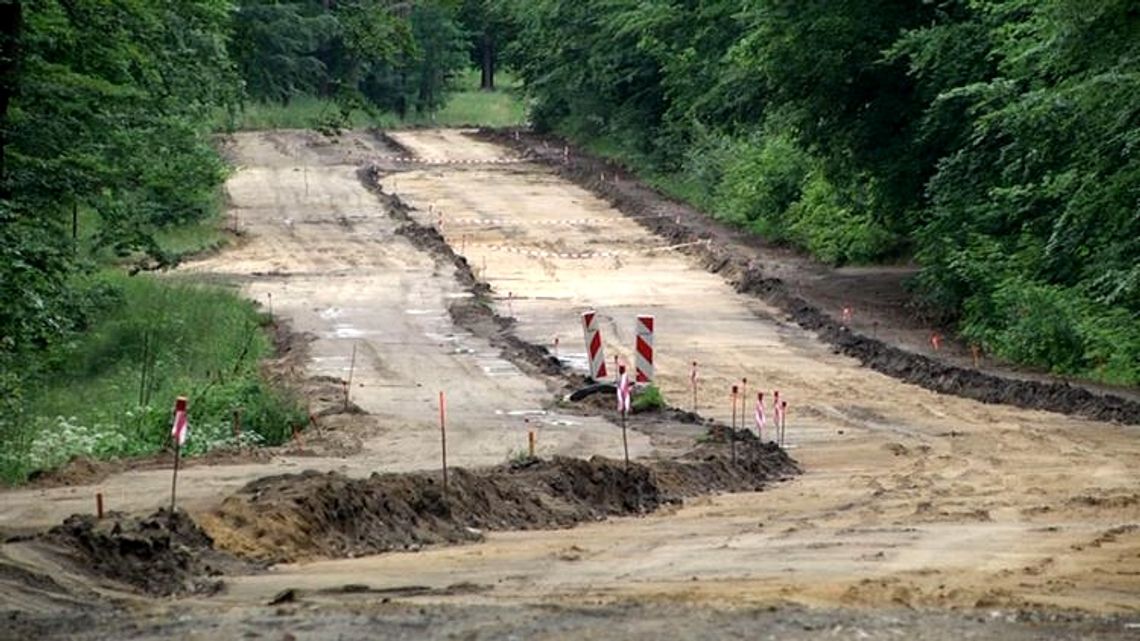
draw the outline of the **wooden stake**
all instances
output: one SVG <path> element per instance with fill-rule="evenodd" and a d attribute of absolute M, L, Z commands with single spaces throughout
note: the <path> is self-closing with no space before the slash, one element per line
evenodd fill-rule
<path fill-rule="evenodd" d="M 441 436 L 441 452 L 443 493 L 446 495 L 448 490 L 448 478 L 446 448 L 446 432 L 445 425 L 446 421 L 445 396 L 443 391 L 439 391 L 439 412 Z"/>
<path fill-rule="evenodd" d="M 785 442 L 786 422 L 787 404 L 786 400 L 781 402 L 780 423 L 780 444 L 782 448 Z"/>
<path fill-rule="evenodd" d="M 625 466 L 625 470 L 628 474 L 629 466 L 629 458 L 627 434 L 627 423 L 626 412 L 623 407 L 621 414 L 621 420 L 623 444 Z"/>
<path fill-rule="evenodd" d="M 740 429 L 744 431 L 747 419 L 747 402 L 748 398 L 747 393 L 747 377 L 742 378 L 742 383 L 740 397 Z"/>
<path fill-rule="evenodd" d="M 347 412 L 350 400 L 351 387 L 354 373 L 356 350 L 357 345 L 354 341 L 352 349 L 350 364 L 350 368 L 347 381 L 345 388 L 344 408 Z"/>
<path fill-rule="evenodd" d="M 232 427 L 233 437 L 236 439 L 240 439 L 241 435 L 241 408 L 239 407 L 233 409 L 233 418 Z"/>
<path fill-rule="evenodd" d="M 692 389 L 692 411 L 696 414 L 698 405 L 697 396 L 697 373 L 698 361 L 692 361 L 692 367 L 690 376 L 690 380 Z"/>
<path fill-rule="evenodd" d="M 180 463 L 181 440 L 177 431 L 172 429 L 171 437 L 175 450 L 175 455 L 172 475 L 171 498 L 171 512 L 173 513 L 176 507 L 176 493 L 177 479 Z M 184 416 L 187 411 L 187 399 L 181 396 L 176 399 L 174 411 L 174 419 L 175 427 L 177 427 L 180 413 Z"/>
<path fill-rule="evenodd" d="M 99 520 L 104 519 L 104 507 L 103 494 L 100 492 L 96 492 L 96 515 Z"/>
<path fill-rule="evenodd" d="M 534 459 L 535 455 L 536 445 L 535 432 L 531 429 L 528 433 L 528 447 L 529 457 Z"/>
<path fill-rule="evenodd" d="M 733 385 L 731 390 L 732 406 L 732 422 L 730 435 L 731 453 L 731 458 L 733 463 L 736 464 L 736 412 L 737 404 L 738 386 Z"/>

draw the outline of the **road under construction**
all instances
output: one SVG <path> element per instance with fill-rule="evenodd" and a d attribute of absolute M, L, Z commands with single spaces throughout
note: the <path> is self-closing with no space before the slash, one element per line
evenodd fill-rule
<path fill-rule="evenodd" d="M 232 247 L 187 263 L 170 276 L 232 284 L 279 319 L 285 353 L 269 367 L 295 383 L 321 419 L 290 445 L 264 454 L 187 465 L 179 479 L 180 504 L 222 551 L 275 564 L 224 571 L 220 591 L 155 601 L 53 553 L 35 534 L 92 508 L 92 495 L 103 494 L 110 509 L 142 516 L 170 499 L 167 466 L 130 466 L 98 479 L 0 493 L 0 528 L 12 536 L 0 553 L 0 597 L 43 617 L 75 610 L 85 594 L 134 603 L 130 636 L 158 638 L 171 611 L 185 618 L 179 634 L 235 635 L 258 629 L 320 639 L 305 616 L 349 638 L 364 628 L 353 616 L 414 617 L 413 605 L 442 621 L 431 634 L 461 632 L 457 620 L 494 632 L 495 608 L 515 608 L 527 637 L 558 636 L 542 607 L 601 609 L 597 622 L 584 614 L 560 629 L 569 634 L 605 633 L 605 620 L 618 621 L 631 636 L 654 633 L 648 619 L 688 635 L 692 612 L 720 612 L 709 636 L 733 634 L 755 611 L 793 612 L 818 629 L 863 625 L 876 638 L 892 625 L 954 637 L 977 632 L 974 613 L 1033 612 L 1044 619 L 997 618 L 991 631 L 1022 639 L 1042 630 L 1108 638 L 1123 635 L 1140 606 L 1140 439 L 1129 421 L 982 402 L 899 380 L 845 353 L 772 301 L 742 290 L 739 274 L 709 263 L 712 252 L 735 252 L 769 274 L 795 276 L 798 263 L 734 241 L 734 235 L 676 238 L 655 231 L 654 219 L 689 224 L 665 198 L 631 210 L 612 194 L 634 179 L 614 170 L 576 181 L 558 166 L 573 164 L 572 150 L 539 140 L 452 130 L 414 130 L 385 133 L 280 131 L 234 134 L 225 146 L 237 169 L 227 183 L 228 224 L 239 235 Z M 367 546 L 303 545 L 312 523 L 282 511 L 302 487 L 359 491 L 374 473 L 435 475 L 440 465 L 439 392 L 447 396 L 447 462 L 455 468 L 486 469 L 523 459 L 531 432 L 538 458 L 622 459 L 623 445 L 611 396 L 577 405 L 562 396 L 589 373 L 581 313 L 594 309 L 607 359 L 635 363 L 636 317 L 653 316 L 655 383 L 674 412 L 630 416 L 627 450 L 639 465 L 661 465 L 706 444 L 709 424 L 753 427 L 754 394 L 778 391 L 788 404 L 785 449 L 762 449 L 773 465 L 753 484 L 705 471 L 707 489 L 635 514 L 600 519 L 588 508 L 572 521 L 513 520 L 436 544 L 366 555 Z M 928 349 L 918 337 L 875 322 L 875 334 L 913 352 Z M 851 331 L 870 333 L 856 306 Z M 729 397 L 733 385 L 744 387 L 739 407 Z M 52 576 L 55 586 L 35 584 L 28 576 Z M 269 509 L 258 503 L 277 492 L 282 498 Z M 598 462 L 591 475 L 618 474 Z"/>

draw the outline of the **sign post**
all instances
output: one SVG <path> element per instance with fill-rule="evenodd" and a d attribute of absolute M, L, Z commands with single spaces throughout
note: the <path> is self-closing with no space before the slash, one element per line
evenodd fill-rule
<path fill-rule="evenodd" d="M 171 433 L 172 440 L 175 450 L 175 456 L 172 476 L 171 499 L 171 511 L 175 511 L 176 503 L 176 496 L 177 478 L 180 462 L 180 451 L 188 436 L 187 409 L 187 398 L 181 396 L 176 399 L 174 410 L 174 418 Z"/>
<path fill-rule="evenodd" d="M 622 437 L 626 472 L 628 472 L 629 464 L 629 458 L 627 434 L 627 415 L 631 408 L 630 389 L 630 384 L 625 366 L 621 365 L 618 370 L 619 372 L 619 378 L 617 388 L 617 393 L 618 409 L 621 415 Z"/>

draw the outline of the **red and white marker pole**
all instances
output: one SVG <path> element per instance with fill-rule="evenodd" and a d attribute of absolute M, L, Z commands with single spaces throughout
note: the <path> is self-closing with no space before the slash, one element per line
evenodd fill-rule
<path fill-rule="evenodd" d="M 171 511 L 175 511 L 176 503 L 176 497 L 177 477 L 179 468 L 181 447 L 187 441 L 189 428 L 187 414 L 187 398 L 181 396 L 176 399 L 174 410 L 174 417 L 171 432 L 171 436 L 175 451 L 174 463 L 172 477 L 171 500 Z"/>
<path fill-rule="evenodd" d="M 758 439 L 763 443 L 763 431 L 766 421 L 763 405 L 763 393 L 758 391 L 754 413 L 754 418 L 757 429 Z"/>
<path fill-rule="evenodd" d="M 629 465 L 629 459 L 627 433 L 627 415 L 631 408 L 631 386 L 625 366 L 619 366 L 619 375 L 617 387 L 617 400 L 618 410 L 621 416 L 622 436 L 626 471 L 628 471 Z"/>
<path fill-rule="evenodd" d="M 655 321 L 654 316 L 648 315 L 637 316 L 636 329 L 636 338 L 635 363 L 636 371 L 635 380 L 640 383 L 650 383 L 654 378 L 655 373 L 654 366 L 654 333 Z"/>
<path fill-rule="evenodd" d="M 607 374 L 603 345 L 596 312 L 593 309 L 582 314 L 582 321 L 590 376 L 596 381 L 603 379 Z"/>

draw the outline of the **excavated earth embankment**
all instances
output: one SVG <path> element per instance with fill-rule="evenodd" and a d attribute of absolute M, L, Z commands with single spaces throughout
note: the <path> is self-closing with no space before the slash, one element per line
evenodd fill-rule
<path fill-rule="evenodd" d="M 359 480 L 336 473 L 305 472 L 257 479 L 226 499 L 218 509 L 191 519 L 185 512 L 162 510 L 141 518 L 114 513 L 102 520 L 86 515 L 73 516 L 38 539 L 92 575 L 119 582 L 150 595 L 209 594 L 224 588 L 220 576 L 230 572 L 252 572 L 271 563 L 350 557 L 482 540 L 484 531 L 555 529 L 610 517 L 645 514 L 688 497 L 717 492 L 762 490 L 765 485 L 799 473 L 798 465 L 776 446 L 752 441 L 739 442 L 734 462 L 725 443 L 707 442 L 680 459 L 626 463 L 597 456 L 588 460 L 560 457 L 549 460 L 522 458 L 501 466 L 480 470 L 450 469 L 446 491 L 439 472 L 378 474 Z"/>
<path fill-rule="evenodd" d="M 796 464 L 777 446 L 750 442 L 740 446 L 735 465 L 725 455 L 723 446 L 702 446 L 683 459 L 630 463 L 597 457 L 587 460 L 561 457 L 545 460 L 522 458 L 508 464 L 484 470 L 450 469 L 446 490 L 439 472 L 375 475 L 365 479 L 351 479 L 335 473 L 306 472 L 257 480 L 226 500 L 220 509 L 199 519 L 219 547 L 246 559 L 275 563 L 324 558 L 341 558 L 481 540 L 484 531 L 555 529 L 609 517 L 649 513 L 666 504 L 678 503 L 685 497 L 721 491 L 760 490 L 767 483 L 797 473 Z"/>

